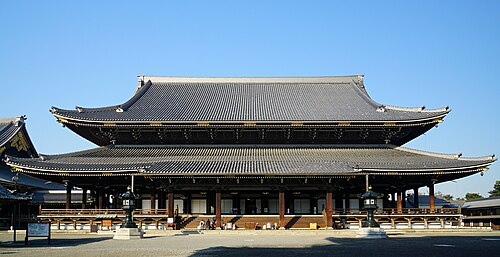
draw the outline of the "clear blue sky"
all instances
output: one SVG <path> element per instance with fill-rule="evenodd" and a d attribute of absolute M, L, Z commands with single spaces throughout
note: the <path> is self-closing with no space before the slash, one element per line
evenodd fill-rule
<path fill-rule="evenodd" d="M 75 106 L 94 107 L 118 104 L 128 100 L 135 90 L 137 75 L 208 76 L 305 76 L 366 74 L 365 83 L 372 98 L 381 103 L 408 107 L 425 105 L 428 109 L 450 105 L 452 111 L 441 125 L 405 146 L 431 151 L 447 153 L 462 153 L 466 156 L 500 155 L 499 137 L 500 1 L 456 1 L 207 1 L 135 1 L 0 1 L 0 81 L 2 94 L 0 117 L 28 115 L 28 130 L 39 152 L 50 154 L 93 148 L 92 144 L 58 124 L 48 111 L 52 105 L 71 109 Z M 466 192 L 477 192 L 486 195 L 500 175 L 499 164 L 495 163 L 483 177 L 476 175 L 439 185 L 436 190 L 462 197 Z"/>

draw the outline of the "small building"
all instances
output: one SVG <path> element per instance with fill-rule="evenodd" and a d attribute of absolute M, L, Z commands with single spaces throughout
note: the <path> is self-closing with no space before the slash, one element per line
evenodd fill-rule
<path fill-rule="evenodd" d="M 464 225 L 467 227 L 486 228 L 490 228 L 496 230 L 500 230 L 500 197 L 489 197 L 491 198 L 486 198 L 466 201 L 462 208 L 462 213 L 465 215 L 464 220 Z"/>
<path fill-rule="evenodd" d="M 13 213 L 15 208 L 17 208 L 18 226 L 20 226 L 26 222 L 35 219 L 39 212 L 40 207 L 48 207 L 44 201 L 32 201 L 43 192 L 37 191 L 41 189 L 55 192 L 60 191 L 63 195 L 62 202 L 64 204 L 52 207 L 60 208 L 64 206 L 66 187 L 62 184 L 34 177 L 23 173 L 14 172 L 4 162 L 0 162 L 0 185 L 5 195 L 9 195 L 13 196 L 5 198 L 0 204 L 0 228 L 4 229 L 13 226 Z M 22 158 L 37 158 L 38 154 L 30 138 L 26 128 L 25 115 L 20 117 L 0 119 L 0 159 L 3 160 L 5 155 L 14 156 Z M 15 202 L 13 199 L 19 199 Z"/>

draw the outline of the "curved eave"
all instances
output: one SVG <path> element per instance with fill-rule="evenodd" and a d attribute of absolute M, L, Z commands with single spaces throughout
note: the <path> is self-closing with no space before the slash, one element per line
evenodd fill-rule
<path fill-rule="evenodd" d="M 434 116 L 420 119 L 402 120 L 330 120 L 308 120 L 256 121 L 243 121 L 239 120 L 217 121 L 206 120 L 180 121 L 163 121 L 153 120 L 149 121 L 141 120 L 89 120 L 76 118 L 59 113 L 55 111 L 53 114 L 60 123 L 71 123 L 92 126 L 104 126 L 117 125 L 132 126 L 136 125 L 149 126 L 189 125 L 211 125 L 215 126 L 220 125 L 237 125 L 248 126 L 249 123 L 253 126 L 264 125 L 269 125 L 280 124 L 278 125 L 288 124 L 291 126 L 323 125 L 342 126 L 354 126 L 358 125 L 363 126 L 391 126 L 415 124 L 427 123 L 431 122 L 436 123 L 442 122 L 444 118 L 451 110 L 448 110 L 444 112 L 439 112 Z"/>
<path fill-rule="evenodd" d="M 6 164 L 10 166 L 14 171 L 33 174 L 41 175 L 64 176 L 123 176 L 128 175 L 139 174 L 139 168 L 135 169 L 111 170 L 91 170 L 87 169 L 83 170 L 66 170 L 48 169 L 41 167 L 37 167 L 25 165 L 18 163 L 10 161 L 6 161 Z"/>
<path fill-rule="evenodd" d="M 474 173 L 483 171 L 483 172 L 488 170 L 488 166 L 494 161 L 483 164 L 467 166 L 450 168 L 442 168 L 438 169 L 434 168 L 424 169 L 390 169 L 368 168 L 358 168 L 359 172 L 364 174 L 371 175 L 422 175 L 443 174 L 447 174 L 470 173 Z"/>

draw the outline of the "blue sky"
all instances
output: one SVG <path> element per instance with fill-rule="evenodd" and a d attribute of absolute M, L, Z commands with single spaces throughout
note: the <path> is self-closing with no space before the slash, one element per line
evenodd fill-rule
<path fill-rule="evenodd" d="M 304 76 L 365 74 L 365 85 L 372 98 L 380 103 L 408 107 L 424 105 L 428 108 L 450 106 L 452 111 L 441 125 L 405 146 L 431 151 L 447 153 L 462 153 L 466 156 L 500 155 L 499 136 L 499 114 L 500 34 L 500 1 L 181 1 L 175 2 L 161 1 L 0 1 L 0 73 L 2 98 L 0 117 L 28 116 L 28 130 L 39 152 L 50 154 L 93 148 L 92 144 L 58 124 L 48 111 L 52 105 L 71 109 L 75 106 L 94 107 L 118 104 L 128 100 L 135 90 L 137 75 L 206 76 Z M 477 192 L 486 195 L 500 175 L 498 164 L 494 164 L 484 176 L 476 175 L 437 186 L 437 191 L 462 196 L 467 192 Z"/>

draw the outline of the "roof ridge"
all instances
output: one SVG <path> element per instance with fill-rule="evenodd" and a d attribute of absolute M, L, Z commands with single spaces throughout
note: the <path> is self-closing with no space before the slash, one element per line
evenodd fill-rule
<path fill-rule="evenodd" d="M 224 82 L 243 83 L 261 83 L 265 82 L 270 83 L 274 82 L 279 83 L 279 82 L 286 83 L 302 83 L 306 82 L 313 83 L 311 82 L 322 83 L 350 83 L 352 79 L 362 80 L 364 75 L 331 76 L 308 76 L 286 77 L 200 77 L 178 76 L 155 76 L 139 75 L 138 78 L 139 84 L 149 81 L 153 83 L 166 82 L 172 82 L 170 83 L 179 82 L 194 82 L 192 83 L 201 82 L 216 82 L 220 83 Z"/>

